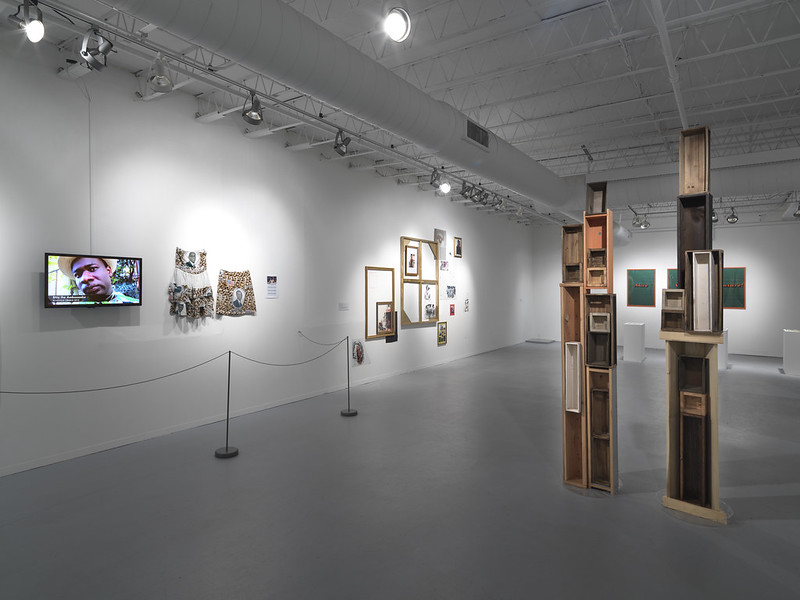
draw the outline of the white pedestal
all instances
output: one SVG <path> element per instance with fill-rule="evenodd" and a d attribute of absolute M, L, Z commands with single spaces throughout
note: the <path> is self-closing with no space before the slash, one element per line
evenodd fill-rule
<path fill-rule="evenodd" d="M 786 375 L 800 376 L 800 330 L 794 330 L 784 329 L 783 362 L 783 368 Z"/>
<path fill-rule="evenodd" d="M 718 345 L 718 370 L 726 370 L 729 368 L 728 355 L 728 329 L 723 329 L 723 340 L 722 344 Z"/>
<path fill-rule="evenodd" d="M 624 323 L 623 328 L 623 361 L 643 362 L 645 358 L 644 348 L 645 330 L 645 323 Z"/>

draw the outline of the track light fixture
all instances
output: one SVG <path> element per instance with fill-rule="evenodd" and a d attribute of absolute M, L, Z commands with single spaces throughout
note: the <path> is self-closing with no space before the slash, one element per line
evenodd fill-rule
<path fill-rule="evenodd" d="M 443 195 L 448 194 L 451 190 L 451 185 L 449 181 L 439 169 L 434 168 L 431 175 L 430 183 L 439 193 Z"/>
<path fill-rule="evenodd" d="M 635 227 L 641 227 L 641 223 L 642 223 L 640 216 L 636 213 L 632 221 L 632 226 Z"/>
<path fill-rule="evenodd" d="M 640 224 L 640 228 L 645 229 L 649 228 L 650 227 L 650 223 L 647 219 L 647 215 L 645 215 Z"/>
<path fill-rule="evenodd" d="M 348 150 L 348 146 L 351 141 L 351 137 L 344 137 L 344 133 L 342 129 L 339 129 L 336 134 L 333 149 L 341 156 L 345 156 Z"/>
<path fill-rule="evenodd" d="M 166 60 L 165 60 L 160 52 L 156 57 L 151 65 L 148 76 L 148 82 L 149 86 L 154 92 L 167 93 L 173 90 L 174 85 L 172 79 L 170 78 Z"/>
<path fill-rule="evenodd" d="M 89 29 L 84 35 L 80 52 L 80 56 L 84 59 L 90 68 L 101 72 L 107 65 L 107 57 L 113 48 L 113 44 L 102 36 L 98 30 L 94 29 Z"/>
<path fill-rule="evenodd" d="M 730 224 L 735 224 L 739 219 L 735 212 L 735 210 L 732 206 L 731 211 L 731 212 L 726 218 L 727 222 Z"/>
<path fill-rule="evenodd" d="M 800 219 L 800 204 L 798 204 L 798 206 L 796 210 L 793 214 L 793 217 L 796 218 Z"/>
<path fill-rule="evenodd" d="M 411 24 L 410 17 L 407 11 L 399 7 L 395 7 L 390 10 L 384 20 L 384 31 L 393 41 L 399 43 L 405 41 L 409 36 L 411 28 Z"/>
<path fill-rule="evenodd" d="M 255 91 L 251 89 L 249 97 L 245 101 L 242 111 L 242 119 L 249 124 L 256 126 L 260 125 L 263 121 L 262 109 L 259 98 L 256 95 Z"/>
<path fill-rule="evenodd" d="M 44 35 L 44 29 L 42 13 L 38 6 L 38 0 L 24 0 L 23 4 L 19 5 L 16 13 L 8 17 L 10 21 L 25 31 L 28 40 L 34 43 L 40 42 Z M 22 9 L 22 18 L 18 15 Z"/>
<path fill-rule="evenodd" d="M 712 210 L 711 219 L 712 223 L 717 223 L 719 220 L 719 218 L 717 214 L 715 209 L 712 208 Z"/>

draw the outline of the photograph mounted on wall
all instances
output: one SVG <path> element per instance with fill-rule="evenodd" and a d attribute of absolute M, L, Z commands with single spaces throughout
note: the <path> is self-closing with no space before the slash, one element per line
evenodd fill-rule
<path fill-rule="evenodd" d="M 463 245 L 461 237 L 454 237 L 454 252 L 453 256 L 457 258 L 462 258 L 462 247 Z"/>
<path fill-rule="evenodd" d="M 393 302 L 389 301 L 376 303 L 376 327 L 378 335 L 389 335 L 393 333 L 394 329 L 393 314 Z"/>
<path fill-rule="evenodd" d="M 405 273 L 406 277 L 415 277 L 419 275 L 419 268 L 418 247 L 406 246 L 405 251 Z"/>
<path fill-rule="evenodd" d="M 441 346 L 446 345 L 447 341 L 447 322 L 437 322 L 437 345 Z"/>
<path fill-rule="evenodd" d="M 64 307 L 99 306 L 107 305 L 116 306 L 122 305 L 141 306 L 142 302 L 142 259 L 131 257 L 44 253 L 46 281 L 44 304 L 45 308 Z"/>

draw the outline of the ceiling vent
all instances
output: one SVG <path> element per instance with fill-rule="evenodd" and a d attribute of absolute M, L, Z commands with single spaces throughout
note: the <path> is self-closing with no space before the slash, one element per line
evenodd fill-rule
<path fill-rule="evenodd" d="M 489 145 L 489 133 L 488 131 L 472 121 L 468 119 L 467 122 L 467 138 L 473 141 L 488 149 Z"/>

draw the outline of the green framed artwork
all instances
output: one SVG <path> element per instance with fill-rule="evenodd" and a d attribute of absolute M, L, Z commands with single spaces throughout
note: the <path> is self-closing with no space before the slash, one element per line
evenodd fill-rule
<path fill-rule="evenodd" d="M 627 306 L 633 307 L 637 306 L 642 307 L 655 307 L 655 269 L 627 269 L 628 290 L 627 295 Z"/>
<path fill-rule="evenodd" d="M 746 267 L 725 267 L 723 270 L 723 277 L 722 304 L 723 308 L 734 309 L 746 309 Z"/>
<path fill-rule="evenodd" d="M 668 281 L 667 289 L 678 289 L 678 273 L 677 269 L 667 269 L 667 283 Z"/>

